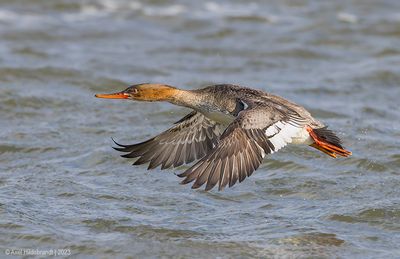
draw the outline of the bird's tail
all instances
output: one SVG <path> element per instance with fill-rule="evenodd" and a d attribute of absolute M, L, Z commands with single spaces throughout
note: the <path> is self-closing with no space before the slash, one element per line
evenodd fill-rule
<path fill-rule="evenodd" d="M 315 142 L 309 146 L 311 146 L 323 152 L 332 157 L 336 158 L 337 156 L 338 155 L 343 157 L 347 157 L 353 154 L 349 151 L 344 149 L 342 145 L 341 140 L 330 130 L 325 127 L 317 129 L 312 129 L 311 127 L 307 127 L 307 130 L 314 141 Z"/>

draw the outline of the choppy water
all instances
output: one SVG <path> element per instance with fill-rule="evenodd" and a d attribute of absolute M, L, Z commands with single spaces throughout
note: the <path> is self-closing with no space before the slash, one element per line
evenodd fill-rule
<path fill-rule="evenodd" d="M 0 6 L 0 245 L 2 258 L 7 248 L 70 249 L 73 256 L 194 257 L 274 257 L 278 258 L 317 257 L 400 258 L 400 242 L 400 2 L 396 0 L 380 1 L 246 1 L 170 1 L 52 0 L 29 1 L 1 0 Z M 112 148 L 111 136 L 124 143 L 139 142 L 164 130 L 189 111 L 172 105 L 95 99 L 94 93 L 121 90 L 131 83 L 160 82 L 191 89 L 213 83 L 233 83 L 251 86 L 284 96 L 308 108 L 313 114 L 336 130 L 354 155 L 347 159 L 333 159 L 307 147 L 289 147 L 265 160 L 260 169 L 244 182 L 222 192 L 193 191 L 187 186 L 179 185 L 173 170 L 146 172 L 146 166 L 133 167 Z"/>

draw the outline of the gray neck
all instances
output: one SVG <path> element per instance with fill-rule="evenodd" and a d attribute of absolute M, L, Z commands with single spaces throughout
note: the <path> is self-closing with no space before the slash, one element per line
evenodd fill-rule
<path fill-rule="evenodd" d="M 192 90 L 185 90 L 179 89 L 178 93 L 173 96 L 174 97 L 167 101 L 169 102 L 176 105 L 177 105 L 189 108 L 196 110 L 200 110 L 204 104 L 204 96 L 200 93 L 198 91 Z"/>

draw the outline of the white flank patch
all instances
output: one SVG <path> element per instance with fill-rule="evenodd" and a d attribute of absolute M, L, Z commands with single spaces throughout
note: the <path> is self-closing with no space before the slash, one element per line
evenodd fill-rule
<path fill-rule="evenodd" d="M 296 136 L 292 137 L 292 143 L 295 144 L 302 144 L 309 145 L 313 143 L 314 142 L 309 133 L 305 127 L 303 127 L 297 134 Z"/>
<path fill-rule="evenodd" d="M 301 128 L 298 127 L 286 122 L 279 121 L 269 127 L 264 131 L 268 138 L 270 135 L 269 141 L 273 144 L 275 153 L 277 151 L 288 144 L 292 142 L 292 138 L 296 136 L 301 129 Z"/>

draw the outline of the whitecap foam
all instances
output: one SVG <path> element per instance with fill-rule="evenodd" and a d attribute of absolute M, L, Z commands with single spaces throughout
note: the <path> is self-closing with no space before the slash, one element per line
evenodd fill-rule
<path fill-rule="evenodd" d="M 348 13 L 344 12 L 340 12 L 338 13 L 337 14 L 337 19 L 342 22 L 351 23 L 357 23 L 359 19 L 358 18 L 355 14 Z"/>
<path fill-rule="evenodd" d="M 175 16 L 184 13 L 187 9 L 185 6 L 181 5 L 170 5 L 172 6 L 165 7 L 159 8 L 161 7 L 145 7 L 143 10 L 144 14 L 145 14 L 149 16 Z"/>
<path fill-rule="evenodd" d="M 202 10 L 196 11 L 195 14 L 197 18 L 204 19 L 212 17 L 213 18 L 224 18 L 229 17 L 233 18 L 250 17 L 260 18 L 270 23 L 275 23 L 281 20 L 278 16 L 265 13 L 265 9 L 261 8 L 259 4 L 255 3 L 251 3 L 243 5 L 244 4 L 231 4 L 212 2 L 205 2 L 203 6 Z"/>
<path fill-rule="evenodd" d="M 67 21 L 70 22 L 85 21 L 83 20 L 93 19 L 109 15 L 126 13 L 127 12 L 136 11 L 143 8 L 141 3 L 135 1 L 129 2 L 122 2 L 110 0 L 102 0 L 95 4 L 92 3 L 88 4 L 82 4 L 79 11 L 77 12 L 64 14 L 62 17 Z"/>
<path fill-rule="evenodd" d="M 0 11 L 0 22 L 11 24 L 15 28 L 31 28 L 41 24 L 45 22 L 50 22 L 52 18 L 49 16 L 39 15 L 27 13 L 19 13 L 4 9 Z"/>
<path fill-rule="evenodd" d="M 0 21 L 5 22 L 7 22 L 12 21 L 16 19 L 17 14 L 8 10 L 1 10 L 0 8 Z"/>
<path fill-rule="evenodd" d="M 216 2 L 205 2 L 204 7 L 207 11 L 223 15 L 236 16 L 247 16 L 256 14 L 257 11 L 259 7 L 256 3 L 252 3 L 244 5 L 240 5 L 236 4 L 237 5 L 214 3 Z"/>

